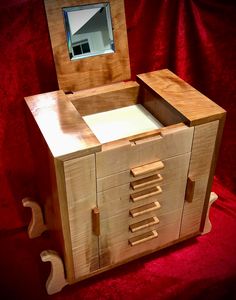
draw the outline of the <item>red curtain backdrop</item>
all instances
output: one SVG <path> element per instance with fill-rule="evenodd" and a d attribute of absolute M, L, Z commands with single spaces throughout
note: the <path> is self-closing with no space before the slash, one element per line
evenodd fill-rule
<path fill-rule="evenodd" d="M 235 285 L 235 272 L 236 268 L 235 257 L 236 200 L 234 194 L 236 186 L 235 170 L 236 166 L 235 158 L 236 152 L 235 142 L 236 130 L 235 113 L 236 87 L 236 1 L 227 0 L 125 0 L 126 15 L 132 76 L 134 80 L 136 74 L 164 68 L 168 68 L 227 110 L 227 118 L 216 174 L 214 186 L 221 198 L 214 208 L 215 231 L 210 241 L 204 237 L 200 239 L 202 247 L 198 247 L 198 241 L 183 250 L 177 247 L 177 252 L 167 252 L 158 263 L 158 267 L 148 262 L 144 270 L 140 271 L 134 262 L 130 265 L 138 273 L 132 272 L 122 281 L 127 268 L 116 272 L 122 278 L 113 277 L 108 283 L 111 289 L 116 288 L 120 281 L 124 288 L 123 293 L 119 298 L 115 290 L 113 298 L 107 289 L 104 299 L 129 299 L 135 294 L 137 299 L 145 299 L 144 294 L 139 294 L 141 287 L 135 285 L 135 276 L 143 277 L 143 286 L 150 280 L 156 284 L 143 291 L 152 295 L 146 299 L 158 299 L 165 294 L 167 298 L 175 295 L 184 300 L 177 285 L 178 272 L 191 276 L 197 281 L 196 287 L 194 281 L 188 285 L 181 284 L 183 289 L 188 289 L 187 295 L 194 295 L 198 287 L 203 296 L 205 283 L 201 281 L 200 274 L 192 274 L 195 267 L 191 264 L 199 264 L 202 272 L 208 276 L 218 276 L 218 281 L 212 279 L 214 296 L 231 295 Z M 27 261 L 28 253 L 23 253 L 23 237 L 19 236 L 15 243 L 10 239 L 8 233 L 20 229 L 28 224 L 30 215 L 27 209 L 22 208 L 21 199 L 27 196 L 37 197 L 39 188 L 36 181 L 37 171 L 32 145 L 32 140 L 37 143 L 40 151 L 42 168 L 44 163 L 44 145 L 37 141 L 37 130 L 30 131 L 31 123 L 27 121 L 27 112 L 24 100 L 25 96 L 51 91 L 58 89 L 43 2 L 42 0 L 0 0 L 0 188 L 0 231 L 9 245 L 12 257 L 16 247 L 20 250 L 20 255 Z M 103 287 L 99 280 L 95 281 L 95 290 L 89 297 L 82 288 L 82 299 L 99 299 L 99 288 Z M 170 268 L 178 257 L 185 258 L 178 265 L 178 270 L 171 270 L 171 277 L 166 268 Z M 133 290 L 133 294 L 125 289 L 125 280 L 131 280 Z M 208 264 L 199 262 L 199 254 L 209 258 Z M 1 261 L 8 254 L 6 248 L 2 247 Z M 159 279 L 163 289 L 159 293 L 155 290 Z M 160 272 L 167 274 L 168 279 L 160 279 Z M 219 293 L 222 286 L 226 287 L 223 294 Z M 142 259 L 137 266 L 145 263 Z M 15 280 L 17 282 L 17 275 L 12 274 Z M 24 282 L 22 278 L 17 286 Z M 17 257 L 12 260 L 17 264 Z M 32 275 L 39 276 L 31 270 Z M 28 293 L 28 299 L 33 299 Z M 146 277 L 147 272 L 152 275 Z M 31 254 L 29 261 L 33 260 Z M 106 274 L 102 281 L 106 280 Z"/>
<path fill-rule="evenodd" d="M 235 191 L 235 138 L 235 95 L 236 61 L 235 57 L 236 49 L 236 5 L 234 1 L 192 0 L 129 0 L 125 2 L 132 80 L 136 74 L 163 68 L 168 68 L 220 105 L 228 111 L 227 120 L 216 175 L 223 185 Z M 35 179 L 36 173 L 31 141 L 35 138 L 29 130 L 30 125 L 26 119 L 26 109 L 23 97 L 35 94 L 58 89 L 46 20 L 43 0 L 9 0 L 0 2 L 0 71 L 1 77 L 0 100 L 0 180 L 1 184 L 0 203 L 0 229 L 6 229 L 17 228 L 25 225 L 28 218 L 21 204 L 21 199 L 26 196 L 37 196 L 37 189 Z M 42 154 L 42 164 L 44 159 Z"/>

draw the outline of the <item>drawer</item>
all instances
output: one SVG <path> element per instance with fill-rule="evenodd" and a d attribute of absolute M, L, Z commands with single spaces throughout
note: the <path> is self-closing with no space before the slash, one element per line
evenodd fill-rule
<path fill-rule="evenodd" d="M 161 186 L 165 184 L 175 183 L 174 182 L 179 179 L 185 179 L 189 165 L 190 153 L 187 153 L 182 155 L 177 156 L 167 159 L 160 161 L 164 163 L 164 168 L 142 175 L 133 177 L 130 170 L 128 170 L 118 173 L 102 178 L 97 178 L 97 191 L 100 192 L 122 185 L 127 184 L 131 182 L 131 192 L 137 191 L 146 187 L 148 187 L 151 185 L 148 182 L 152 181 L 154 174 L 157 178 L 153 180 L 159 180 L 154 183 L 151 186 L 156 184 Z M 144 183 L 141 187 L 138 183 L 142 183 L 142 179 L 144 179 Z M 144 184 L 146 180 L 146 185 Z"/>
<path fill-rule="evenodd" d="M 158 135 L 147 136 L 143 136 L 143 138 L 138 138 L 127 141 L 127 143 L 112 149 L 104 150 L 101 152 L 96 153 L 96 168 L 97 178 L 102 178 L 111 175 L 130 170 L 132 168 L 161 160 L 162 160 L 190 152 L 192 143 L 193 133 L 193 129 L 183 125 L 180 126 L 163 128 Z"/>
<path fill-rule="evenodd" d="M 158 202 L 160 206 L 155 209 L 155 213 L 159 216 L 173 210 L 179 209 L 183 209 L 184 198 L 186 185 L 186 181 L 181 180 L 177 180 L 172 184 L 162 186 L 162 193 L 148 197 L 148 198 L 135 202 L 130 201 L 129 184 L 123 185 L 97 194 L 97 198 L 100 214 L 101 219 L 108 219 L 111 217 L 118 215 L 124 215 L 128 218 L 130 215 L 132 219 L 130 211 L 137 209 L 147 212 L 140 214 L 147 216 L 152 215 L 152 210 L 147 210 L 150 208 L 149 205 Z M 139 219 L 139 215 L 132 217 L 138 220 Z"/>
<path fill-rule="evenodd" d="M 139 242 L 132 246 L 129 240 L 134 241 L 130 238 L 121 240 L 123 238 L 117 239 L 106 239 L 106 236 L 102 236 L 100 239 L 100 246 L 101 244 L 100 253 L 100 266 L 103 267 L 114 264 L 119 263 L 128 259 L 134 258 L 142 254 L 158 250 L 158 248 L 162 247 L 167 244 L 176 240 L 179 238 L 180 222 L 180 217 L 179 220 L 171 222 L 159 228 L 157 227 L 135 237 L 135 239 Z"/>

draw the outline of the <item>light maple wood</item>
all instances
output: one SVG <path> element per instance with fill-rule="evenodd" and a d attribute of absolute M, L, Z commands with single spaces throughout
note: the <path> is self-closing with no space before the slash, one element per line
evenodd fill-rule
<path fill-rule="evenodd" d="M 218 198 L 217 194 L 213 192 L 211 192 L 209 201 L 208 208 L 207 212 L 206 219 L 203 231 L 202 230 L 202 234 L 205 234 L 210 232 L 212 228 L 212 224 L 211 224 L 209 216 L 210 210 L 212 205 Z"/>
<path fill-rule="evenodd" d="M 52 236 L 59 232 L 61 241 L 60 253 L 63 253 L 67 282 L 73 283 L 159 249 L 196 235 L 202 230 L 208 210 L 209 195 L 220 138 L 222 133 L 225 114 L 224 110 L 208 101 L 205 97 L 184 83 L 177 77 L 173 76 L 171 72 L 164 70 L 146 76 L 140 75 L 140 88 L 134 83 L 112 85 L 67 95 L 61 91 L 28 97 L 26 101 L 51 151 L 52 171 L 56 178 L 52 192 L 52 199 L 48 196 L 46 202 L 46 221 L 57 219 Z M 116 108 L 115 98 L 119 99 L 117 105 L 126 106 L 129 94 L 135 97 L 129 101 L 136 103 L 138 91 L 138 102 L 153 110 L 155 116 L 160 116 L 168 127 L 128 137 L 101 145 L 86 124 L 81 122 L 80 105 L 82 114 L 86 114 L 86 101 L 91 101 L 91 105 L 87 105 L 87 110 L 97 112 Z M 165 168 L 133 177 L 130 170 L 159 160 L 163 161 Z M 163 193 L 132 202 L 129 196 L 159 185 Z M 131 239 L 143 240 L 139 237 L 155 230 L 159 237 L 138 244 L 133 247 L 127 242 Z M 187 178 L 188 176 L 195 185 L 191 192 L 192 202 L 184 202 Z M 93 231 L 93 225 L 98 223 L 98 217 L 94 223 L 91 212 L 96 206 L 100 210 L 100 236 L 97 235 L 97 229 Z M 140 212 L 152 206 L 157 201 L 161 207 L 132 217 L 129 212 Z M 162 180 L 157 183 L 152 181 L 153 176 Z M 102 96 L 106 99 L 104 105 L 99 103 Z M 52 204 L 53 209 L 48 214 L 48 207 Z M 52 120 L 52 127 L 48 126 L 48 120 Z M 182 121 L 186 124 L 175 124 Z M 127 89 L 127 97 L 123 91 Z M 109 97 L 113 98 L 110 105 Z M 59 146 L 57 139 L 62 141 Z"/>
<path fill-rule="evenodd" d="M 48 93 L 27 97 L 25 99 L 27 104 L 53 156 L 56 158 L 67 160 L 68 159 L 93 153 L 101 150 L 101 145 L 72 104 L 66 97 L 63 91 L 57 91 L 55 92 Z"/>
<path fill-rule="evenodd" d="M 158 178 L 158 185 L 161 186 L 169 184 L 181 178 L 185 178 L 187 170 L 189 165 L 190 153 L 187 153 L 169 158 L 162 161 L 164 162 L 165 168 L 151 174 L 140 176 L 138 178 L 134 178 L 130 173 L 130 170 L 123 171 L 110 175 L 101 178 L 97 178 L 97 191 L 100 192 L 105 191 L 118 186 L 130 183 L 131 187 L 130 192 L 131 194 L 133 191 L 133 187 L 135 187 L 135 191 L 140 190 L 140 188 L 144 188 L 146 184 L 152 185 L 152 178 Z M 116 157 L 119 158 L 118 153 L 115 151 Z"/>
<path fill-rule="evenodd" d="M 92 221 L 93 233 L 97 236 L 101 235 L 100 234 L 100 213 L 98 208 L 96 207 L 92 209 Z"/>
<path fill-rule="evenodd" d="M 133 224 L 129 226 L 130 231 L 133 233 L 145 228 L 146 228 L 159 223 L 160 222 L 158 218 L 155 216 L 150 218 L 149 218 Z"/>
<path fill-rule="evenodd" d="M 161 206 L 159 202 L 157 201 L 154 202 L 149 204 L 143 205 L 139 207 L 132 209 L 130 211 L 131 216 L 134 218 L 136 217 L 150 212 L 161 208 Z"/>
<path fill-rule="evenodd" d="M 183 125 L 178 127 L 166 128 L 161 129 L 162 138 L 153 139 L 149 139 L 149 137 L 144 137 L 141 142 L 137 143 L 133 144 L 130 150 L 129 161 L 129 165 L 131 169 L 140 166 L 153 162 L 161 160 L 162 161 L 167 158 L 173 157 L 182 154 L 187 153 L 191 151 L 193 132 L 193 128 L 189 128 Z M 175 145 L 175 147 L 172 146 Z"/>
<path fill-rule="evenodd" d="M 187 181 L 186 192 L 185 197 L 185 201 L 190 202 L 194 201 L 193 200 L 195 185 L 195 181 L 189 177 L 188 177 Z"/>
<path fill-rule="evenodd" d="M 159 186 L 155 186 L 138 192 L 137 192 L 130 195 L 131 200 L 134 202 L 140 201 L 153 196 L 158 195 L 162 193 L 162 188 Z"/>
<path fill-rule="evenodd" d="M 161 247 L 168 244 L 168 243 L 172 242 L 172 243 L 178 239 L 179 235 L 180 219 L 176 222 L 172 221 L 172 222 L 158 229 L 158 237 L 145 242 L 146 243 L 141 243 L 133 247 L 130 244 L 129 246 L 127 240 L 120 239 L 122 240 L 112 241 L 108 240 L 106 245 L 110 245 L 112 242 L 112 247 L 101 248 L 100 253 L 100 259 L 101 267 L 110 266 L 119 262 L 124 262 L 129 259 L 133 259 L 138 257 L 141 255 L 149 253 L 153 251 L 157 251 Z M 104 246 L 104 242 L 101 237 L 100 241 Z M 151 229 L 155 231 L 155 228 Z"/>
<path fill-rule="evenodd" d="M 138 137 L 138 141 L 142 140 L 142 143 L 134 143 L 135 139 L 132 139 L 132 143 L 127 140 L 120 146 L 106 150 L 106 149 L 96 154 L 97 177 L 100 178 L 104 177 L 130 169 L 142 166 L 157 161 L 176 156 L 181 154 L 190 152 L 191 150 L 193 133 L 193 128 L 189 128 L 183 124 L 180 126 L 161 129 L 162 138 L 157 137 L 151 137 L 144 135 L 142 139 Z M 113 160 L 115 156 L 117 159 Z M 172 146 L 174 143 L 175 147 Z"/>
<path fill-rule="evenodd" d="M 182 121 L 189 124 L 190 126 L 199 125 L 208 122 L 220 119 L 225 115 L 225 110 L 195 89 L 168 69 L 164 69 L 162 70 L 156 71 L 138 75 L 137 78 L 137 82 L 143 87 L 149 91 L 154 95 L 160 98 L 161 96 L 161 101 L 165 103 L 167 107 L 170 106 L 175 110 L 173 116 L 181 116 Z"/>
<path fill-rule="evenodd" d="M 215 145 L 219 121 L 215 121 L 205 124 L 199 125 L 195 127 L 193 143 L 189 169 L 189 177 L 194 180 L 195 184 L 192 200 L 192 202 L 185 202 L 183 211 L 181 231 L 180 235 L 181 237 L 188 234 L 195 232 L 200 229 L 202 214 L 203 209 L 208 185 L 208 180 L 211 166 L 212 162 L 212 158 L 214 154 Z"/>
<path fill-rule="evenodd" d="M 158 183 L 163 180 L 163 178 L 161 174 L 157 174 L 150 176 L 142 179 L 131 182 L 131 184 L 130 184 L 133 190 L 136 190 L 141 188 L 145 188 Z"/>
<path fill-rule="evenodd" d="M 98 247 L 98 240 L 97 235 L 93 234 L 92 209 L 97 206 L 96 193 L 95 155 L 89 155 L 84 157 L 71 160 L 64 162 L 65 181 L 67 205 L 71 244 L 75 278 L 78 278 L 86 274 L 99 268 Z"/>
<path fill-rule="evenodd" d="M 24 207 L 28 207 L 31 208 L 32 213 L 32 217 L 30 223 L 28 227 L 28 234 L 29 238 L 35 238 L 41 236 L 42 233 L 47 230 L 47 227 L 44 221 L 42 210 L 39 204 L 31 199 L 32 198 L 24 198 L 22 201 Z"/>
<path fill-rule="evenodd" d="M 158 236 L 158 234 L 156 230 L 151 230 L 153 231 L 144 234 L 140 236 L 129 239 L 129 243 L 131 244 L 131 246 L 139 245 L 137 244 L 143 243 L 150 240 L 154 238 L 157 238 Z"/>
<path fill-rule="evenodd" d="M 124 82 L 107 85 L 90 89 L 83 90 L 76 92 L 72 94 L 68 94 L 67 97 L 77 109 L 79 113 L 83 116 L 97 113 L 111 110 L 132 105 L 137 104 L 137 100 L 139 91 L 139 86 L 136 82 L 132 81 L 127 81 L 129 82 Z"/>
<path fill-rule="evenodd" d="M 158 161 L 156 162 L 150 163 L 145 165 L 134 168 L 131 169 L 131 173 L 134 177 L 141 176 L 145 174 L 159 170 L 164 168 L 164 165 L 162 161 Z"/>
<path fill-rule="evenodd" d="M 46 11 L 52 47 L 56 69 L 59 87 L 64 90 L 75 91 L 80 90 L 129 79 L 130 75 L 129 57 L 126 26 L 123 0 L 109 0 L 110 5 L 115 46 L 115 51 L 114 53 L 90 57 L 85 59 L 75 60 L 71 61 L 68 52 L 62 9 L 64 7 L 76 6 L 86 4 L 98 3 L 103 1 L 91 0 L 44 0 Z"/>
<path fill-rule="evenodd" d="M 50 262 L 51 264 L 51 271 L 46 283 L 46 289 L 48 294 L 51 295 L 60 292 L 62 288 L 68 284 L 64 274 L 64 266 L 62 260 L 58 254 L 57 252 L 50 250 L 46 250 L 42 252 L 41 251 L 40 257 L 41 255 L 41 260 L 44 262 Z"/>

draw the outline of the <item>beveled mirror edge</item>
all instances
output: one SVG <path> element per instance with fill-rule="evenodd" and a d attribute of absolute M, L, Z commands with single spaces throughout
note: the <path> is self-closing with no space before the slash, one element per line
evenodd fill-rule
<path fill-rule="evenodd" d="M 66 34 L 68 50 L 68 54 L 71 60 L 76 60 L 94 56 L 99 55 L 104 55 L 110 53 L 114 53 L 115 51 L 113 34 L 110 7 L 110 3 L 108 2 L 102 2 L 104 3 L 100 3 L 84 5 L 77 6 L 67 7 L 62 8 L 64 17 L 64 22 Z M 106 28 L 108 33 L 109 39 L 109 43 L 107 44 L 111 47 L 109 49 L 105 49 L 105 44 L 103 49 L 102 50 L 94 49 L 91 51 L 79 54 L 75 54 L 73 50 L 73 46 L 72 35 L 70 24 L 70 18 L 69 13 L 92 9 L 96 8 L 104 8 L 105 10 L 105 15 L 107 27 Z M 92 16 L 89 20 L 89 21 L 97 15 L 97 12 L 96 14 Z M 88 45 L 88 49 L 90 50 L 92 46 Z M 89 40 L 93 41 L 93 37 L 90 37 Z M 83 26 L 87 25 L 88 24 L 84 24 Z M 79 41 L 76 42 L 79 43 Z"/>
<path fill-rule="evenodd" d="M 68 55 L 66 36 L 62 8 L 65 7 L 99 3 L 103 3 L 105 1 L 86 0 L 44 0 L 52 48 L 58 80 L 59 87 L 65 91 L 76 91 L 81 90 L 130 79 L 130 70 L 128 46 L 126 25 L 124 5 L 124 0 L 114 0 L 106 1 L 110 3 L 111 15 L 113 27 L 113 33 L 116 50 L 116 52 L 104 55 L 95 56 L 79 60 L 75 60 L 71 61 Z"/>

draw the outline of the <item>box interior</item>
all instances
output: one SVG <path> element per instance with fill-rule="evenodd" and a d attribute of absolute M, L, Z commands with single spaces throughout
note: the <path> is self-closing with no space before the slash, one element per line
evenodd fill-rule
<path fill-rule="evenodd" d="M 105 143 L 120 139 L 134 135 L 139 134 L 164 127 L 162 123 L 157 120 L 153 115 L 140 104 L 135 104 L 127 107 L 119 108 L 104 112 L 97 113 L 89 115 L 83 117 L 84 120 L 101 143 Z"/>

